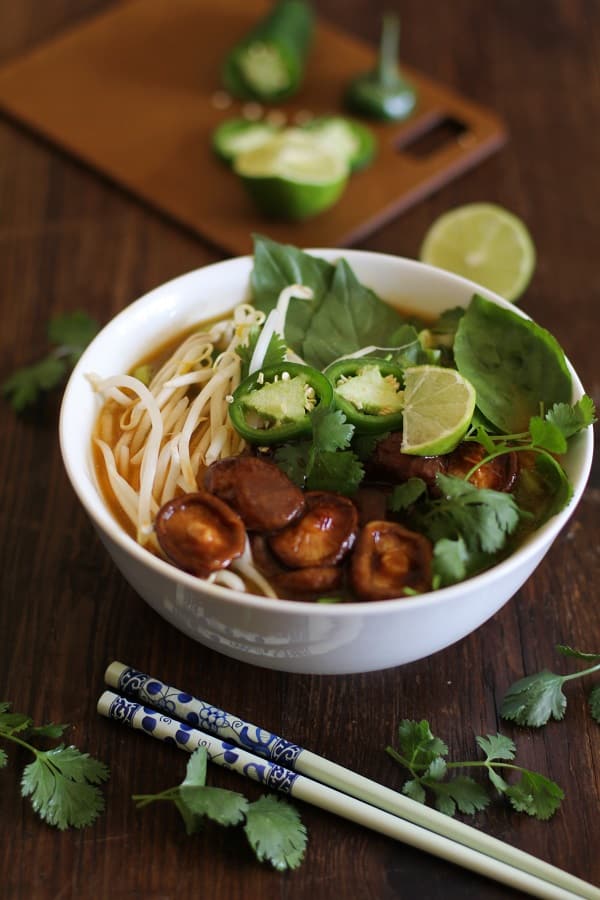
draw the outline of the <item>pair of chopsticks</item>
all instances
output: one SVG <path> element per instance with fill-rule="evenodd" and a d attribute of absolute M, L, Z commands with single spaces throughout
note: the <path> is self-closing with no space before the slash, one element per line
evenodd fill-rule
<path fill-rule="evenodd" d="M 552 865 L 398 793 L 215 706 L 119 662 L 112 662 L 105 672 L 105 683 L 120 693 L 110 690 L 104 691 L 98 702 L 98 713 L 190 752 L 204 746 L 211 761 L 293 797 L 299 799 L 533 896 L 550 900 L 600 900 L 600 889 Z"/>

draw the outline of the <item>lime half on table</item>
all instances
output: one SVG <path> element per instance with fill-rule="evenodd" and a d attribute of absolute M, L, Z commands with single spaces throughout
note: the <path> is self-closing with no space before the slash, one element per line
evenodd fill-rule
<path fill-rule="evenodd" d="M 275 126 L 267 122 L 261 122 L 251 121 L 245 118 L 240 117 L 226 120 L 216 128 L 212 135 L 212 145 L 215 152 L 223 161 L 231 164 L 236 156 L 243 152 L 255 149 L 262 145 L 277 133 L 279 129 Z"/>
<path fill-rule="evenodd" d="M 322 116 L 311 120 L 303 127 L 324 145 L 346 159 L 353 173 L 371 164 L 376 152 L 376 143 L 374 135 L 369 127 L 357 121 L 341 116 Z"/>
<path fill-rule="evenodd" d="M 466 277 L 484 286 L 510 301 L 516 301 L 527 287 L 535 267 L 535 248 L 527 227 L 517 216 L 497 205 L 486 203 L 472 203 L 453 209 L 436 220 L 427 233 L 420 251 L 421 261 Z"/>
<path fill-rule="evenodd" d="M 349 174 L 349 163 L 338 154 L 330 151 L 306 131 L 299 129 L 286 129 L 254 149 L 239 154 L 234 158 L 233 169 L 239 175 L 257 206 L 265 214 L 279 219 L 301 220 L 322 212 L 334 205 L 343 193 Z"/>

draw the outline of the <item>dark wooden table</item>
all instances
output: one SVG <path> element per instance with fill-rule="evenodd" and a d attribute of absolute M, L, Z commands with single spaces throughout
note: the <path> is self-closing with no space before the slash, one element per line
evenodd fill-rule
<path fill-rule="evenodd" d="M 106 663 L 120 658 L 183 686 L 202 686 L 203 694 L 357 771 L 396 788 L 403 776 L 384 752 L 402 718 L 427 718 L 457 759 L 475 757 L 474 735 L 501 730 L 516 740 L 522 763 L 560 782 L 567 797 L 551 822 L 539 822 L 496 802 L 473 820 L 476 827 L 600 884 L 600 728 L 585 709 L 590 681 L 571 683 L 566 719 L 535 732 L 499 721 L 500 700 L 511 681 L 542 668 L 571 667 L 554 652 L 558 642 L 600 652 L 598 467 L 577 510 L 539 569 L 514 599 L 476 633 L 430 659 L 380 673 L 332 677 L 289 675 L 243 665 L 201 647 L 169 627 L 126 585 L 93 532 L 67 481 L 58 452 L 56 397 L 34 421 L 15 418 L 5 401 L 1 404 L 0 695 L 39 720 L 73 722 L 70 740 L 111 765 L 105 813 L 91 829 L 59 833 L 39 821 L 17 787 L 25 757 L 11 751 L 9 767 L 0 774 L 0 893 L 6 900 L 60 898 L 260 898 L 444 898 L 494 900 L 516 893 L 310 807 L 300 810 L 310 835 L 306 861 L 296 872 L 281 875 L 254 861 L 241 833 L 208 826 L 201 835 L 187 839 L 176 813 L 163 808 L 137 812 L 131 794 L 157 791 L 180 781 L 185 759 L 178 752 L 123 731 L 98 717 L 94 709 Z M 538 266 L 523 307 L 558 336 L 591 395 L 599 399 L 598 337 L 600 201 L 600 7 L 595 0 L 499 0 L 485 5 L 475 0 L 403 0 L 403 58 L 431 76 L 496 109 L 508 122 L 511 138 L 504 150 L 364 241 L 365 248 L 414 257 L 428 225 L 449 207 L 477 199 L 502 203 L 527 220 L 537 244 Z M 104 323 L 134 298 L 176 274 L 219 259 L 219 253 L 7 119 L 0 119 L 0 377 L 46 353 L 46 322 L 50 314 L 84 308 Z M 6 60 L 108 4 L 99 0 L 5 0 L 0 5 L 0 56 Z M 319 0 L 318 11 L 335 24 L 375 42 L 381 3 L 370 0 Z M 212 783 L 259 795 L 259 789 L 219 770 L 210 774 Z"/>

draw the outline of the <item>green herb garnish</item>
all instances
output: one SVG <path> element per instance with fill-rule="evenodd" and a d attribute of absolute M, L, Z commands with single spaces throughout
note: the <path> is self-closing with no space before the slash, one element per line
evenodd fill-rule
<path fill-rule="evenodd" d="M 530 452 L 537 455 L 535 475 L 546 485 L 546 493 L 552 496 L 552 501 L 546 509 L 544 519 L 548 518 L 567 506 L 572 496 L 572 488 L 567 475 L 555 456 L 567 453 L 567 440 L 596 421 L 594 402 L 585 394 L 576 404 L 556 403 L 543 416 L 535 415 L 530 418 L 528 430 L 520 433 L 505 435 L 492 434 L 483 424 L 475 425 L 466 436 L 464 440 L 478 442 L 486 449 L 486 456 L 464 476 L 468 479 L 482 465 L 502 455 L 512 452 Z M 537 524 L 543 524 L 541 519 Z"/>
<path fill-rule="evenodd" d="M 447 762 L 448 748 L 444 742 L 432 734 L 429 724 L 426 720 L 417 721 L 404 719 L 398 728 L 398 749 L 388 746 L 385 751 L 397 762 L 409 771 L 411 778 L 404 783 L 402 792 L 418 802 L 426 803 L 428 791 L 433 797 L 435 808 L 453 817 L 458 809 L 461 813 L 472 814 L 487 807 L 491 799 L 487 788 L 467 775 L 449 776 L 452 770 L 470 768 L 483 768 L 496 791 L 507 798 L 514 809 L 541 820 L 549 819 L 559 807 L 564 795 L 562 789 L 553 781 L 542 775 L 515 764 L 516 747 L 512 740 L 500 734 L 477 736 L 476 741 L 485 756 L 484 760 Z M 518 781 L 509 783 L 499 774 L 499 770 L 518 773 Z"/>
<path fill-rule="evenodd" d="M 502 702 L 501 716 L 518 724 L 534 727 L 541 727 L 551 719 L 562 720 L 567 706 L 567 698 L 563 691 L 563 686 L 568 682 L 600 670 L 600 653 L 586 653 L 564 645 L 557 645 L 557 651 L 563 655 L 593 663 L 588 668 L 566 675 L 560 675 L 545 669 L 533 675 L 519 680 L 510 687 Z M 589 706 L 593 718 L 600 724 L 600 685 L 594 687 L 589 696 Z"/>
<path fill-rule="evenodd" d="M 562 349 L 554 337 L 539 325 L 476 294 L 459 322 L 454 341 L 454 355 L 458 371 L 475 387 L 477 394 L 477 407 L 489 422 L 499 431 L 508 435 L 527 430 L 531 417 L 539 413 L 541 403 L 546 410 L 558 403 L 569 403 L 572 393 L 571 378 Z"/>
<path fill-rule="evenodd" d="M 2 393 L 6 395 L 14 410 L 19 413 L 36 404 L 43 394 L 50 391 L 62 383 L 98 330 L 98 324 L 84 312 L 79 311 L 55 317 L 50 321 L 48 328 L 48 341 L 55 346 L 45 358 L 28 366 L 16 370 L 2 385 Z"/>
<path fill-rule="evenodd" d="M 132 796 L 138 809 L 160 801 L 172 801 L 181 815 L 188 835 L 199 832 L 205 818 L 224 826 L 243 824 L 246 836 L 258 860 L 270 862 L 273 867 L 280 871 L 298 867 L 302 861 L 307 841 L 306 830 L 295 808 L 289 804 L 272 796 L 265 796 L 251 804 L 241 793 L 206 785 L 207 761 L 207 750 L 200 746 L 189 759 L 184 780 L 178 785 L 156 794 Z"/>
<path fill-rule="evenodd" d="M 59 745 L 48 750 L 41 750 L 31 744 L 30 740 L 42 738 L 60 738 L 68 726 L 54 723 L 42 726 L 34 726 L 31 718 L 24 714 L 10 712 L 10 703 L 0 702 L 0 740 L 5 740 L 24 748 L 34 755 L 34 761 L 28 764 L 23 771 L 21 786 L 22 797 L 30 796 L 34 811 L 49 824 L 63 830 L 69 827 L 81 828 L 92 823 L 104 809 L 104 802 L 102 794 L 96 785 L 109 779 L 109 771 L 104 764 L 71 746 Z M 0 749 L 0 769 L 7 765 L 7 753 Z"/>
<path fill-rule="evenodd" d="M 240 381 L 243 380 L 248 376 L 250 363 L 252 359 L 257 342 L 260 335 L 262 326 L 253 326 L 250 330 L 247 343 L 238 345 L 235 350 L 242 362 Z M 266 368 L 284 363 L 286 359 L 286 353 L 287 349 L 285 341 L 278 333 L 274 332 L 271 336 L 268 346 L 261 364 L 261 368 Z"/>
<path fill-rule="evenodd" d="M 364 475 L 363 467 L 357 455 L 349 449 L 354 427 L 346 422 L 346 417 L 341 411 L 318 407 L 311 413 L 312 440 L 285 444 L 275 450 L 275 461 L 294 483 L 308 490 L 325 490 L 351 495 L 356 491 Z"/>
<path fill-rule="evenodd" d="M 251 275 L 251 286 L 254 305 L 267 314 L 274 308 L 281 292 L 291 284 L 301 284 L 313 290 L 313 301 L 292 298 L 285 321 L 285 341 L 308 365 L 322 369 L 339 357 L 353 353 L 368 345 L 381 347 L 389 345 L 389 337 L 404 324 L 404 318 L 371 290 L 360 283 L 343 258 L 335 265 L 288 245 L 280 244 L 259 235 L 254 235 L 254 265 Z"/>
<path fill-rule="evenodd" d="M 502 550 L 524 514 L 519 508 L 511 494 L 477 487 L 461 478 L 437 474 L 436 483 L 442 495 L 439 499 L 428 496 L 425 483 L 421 479 L 413 478 L 394 488 L 389 503 L 392 511 L 403 513 L 408 525 L 414 527 L 429 538 L 434 545 L 433 569 L 437 586 L 456 583 L 484 566 L 491 556 Z"/>

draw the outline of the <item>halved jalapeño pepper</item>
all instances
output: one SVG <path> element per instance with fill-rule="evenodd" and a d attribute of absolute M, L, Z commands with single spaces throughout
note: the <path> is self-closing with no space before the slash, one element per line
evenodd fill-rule
<path fill-rule="evenodd" d="M 318 406 L 331 406 L 333 402 L 333 387 L 324 374 L 311 367 L 296 363 L 286 362 L 259 370 L 246 378 L 233 393 L 229 407 L 230 419 L 237 432 L 250 443 L 263 446 L 290 441 L 311 435 L 312 429 L 310 413 Z"/>
<path fill-rule="evenodd" d="M 333 386 L 335 404 L 345 414 L 347 421 L 355 426 L 358 432 L 380 433 L 399 429 L 402 423 L 403 397 L 403 372 L 397 365 L 384 359 L 376 358 L 354 357 L 340 360 L 329 366 L 324 372 Z"/>

